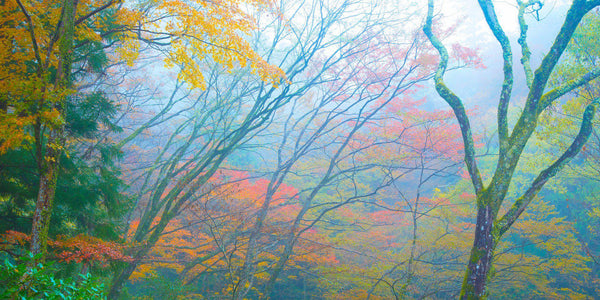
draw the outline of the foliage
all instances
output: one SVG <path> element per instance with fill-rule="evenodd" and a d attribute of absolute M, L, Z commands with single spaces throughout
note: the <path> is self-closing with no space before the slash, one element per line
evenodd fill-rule
<path fill-rule="evenodd" d="M 202 295 L 198 293 L 194 293 L 192 287 L 181 283 L 178 278 L 169 272 L 171 270 L 161 270 L 154 275 L 149 276 L 142 279 L 136 280 L 136 284 L 131 286 L 126 292 L 136 295 L 135 299 L 143 300 L 144 299 L 179 299 L 177 300 L 186 299 L 202 299 Z"/>
<path fill-rule="evenodd" d="M 482 12 L 502 50 L 503 80 L 497 110 L 480 101 L 477 109 L 468 109 L 443 81 L 445 72 L 462 67 L 486 68 L 478 50 L 454 42 L 448 52 L 440 42 L 456 41 L 455 26 L 444 30 L 430 0 L 424 33 L 420 31 L 423 2 L 224 0 L 220 1 L 170 0 L 124 2 L 112 0 L 13 0 L 0 3 L 0 251 L 7 257 L 0 271 L 0 298 L 264 299 L 443 299 L 464 297 L 521 298 L 598 298 L 600 277 L 598 187 L 600 152 L 597 121 L 591 119 L 598 93 L 597 9 L 576 22 L 597 0 L 574 0 L 562 32 L 534 74 L 525 19 L 541 11 L 543 1 L 517 1 L 524 85 L 530 92 L 521 110 L 511 110 L 521 96 L 514 74 L 511 41 L 499 26 L 493 1 L 479 0 Z M 429 96 L 429 78 L 452 109 L 439 110 Z M 499 126 L 471 127 L 470 121 L 486 117 L 491 111 Z M 572 41 L 565 45 L 571 29 L 575 30 Z M 28 255 L 28 248 L 46 255 Z"/>
<path fill-rule="evenodd" d="M 70 137 L 61 156 L 58 172 L 56 191 L 56 208 L 52 212 L 54 221 L 49 225 L 50 236 L 85 233 L 113 240 L 118 239 L 117 219 L 125 213 L 128 202 L 127 197 L 121 194 L 123 183 L 119 177 L 119 171 L 115 163 L 119 155 L 114 146 L 113 142 L 105 138 L 106 134 L 117 132 L 121 129 L 111 121 L 118 107 L 101 92 L 79 97 L 71 97 L 68 116 L 65 126 Z M 36 159 L 31 156 L 30 149 L 35 146 L 24 142 L 24 148 L 9 150 L 0 157 L 0 193 L 2 197 L 2 218 L 12 222 L 2 222 L 3 229 L 29 232 L 39 185 L 40 176 Z"/>
<path fill-rule="evenodd" d="M 550 49 L 544 56 L 534 73 L 531 64 L 531 50 L 527 41 L 528 27 L 525 17 L 526 12 L 538 12 L 543 4 L 538 1 L 518 1 L 518 20 L 520 35 L 518 41 L 522 56 L 520 61 L 525 74 L 525 83 L 527 87 L 527 98 L 516 123 L 508 124 L 508 106 L 513 97 L 514 75 L 512 49 L 509 38 L 500 23 L 492 1 L 478 1 L 487 23 L 502 51 L 503 68 L 502 73 L 503 77 L 496 115 L 499 146 L 497 164 L 490 181 L 485 180 L 481 173 L 475 153 L 473 135 L 469 118 L 466 113 L 464 102 L 444 81 L 444 76 L 449 64 L 449 56 L 445 46 L 433 31 L 434 0 L 428 0 L 427 20 L 422 29 L 429 40 L 439 53 L 440 59 L 434 80 L 437 93 L 442 97 L 453 110 L 461 129 L 465 151 L 464 160 L 477 197 L 477 218 L 474 240 L 464 279 L 460 297 L 466 299 L 476 299 L 485 298 L 487 294 L 486 285 L 489 279 L 495 249 L 503 235 L 507 232 L 548 181 L 553 177 L 579 153 L 591 135 L 594 116 L 600 104 L 597 99 L 587 104 L 577 134 L 558 158 L 547 164 L 529 184 L 528 188 L 513 200 L 507 193 L 514 181 L 513 175 L 523 156 L 523 152 L 538 124 L 541 114 L 560 97 L 584 85 L 600 76 L 600 69 L 594 68 L 582 74 L 578 74 L 551 90 L 546 90 L 550 78 L 584 16 L 600 5 L 599 1 L 572 1 L 562 25 Z M 511 207 L 507 212 L 500 211 L 508 198 Z"/>
<path fill-rule="evenodd" d="M 49 240 L 48 243 L 53 251 L 55 256 L 58 261 L 67 263 L 72 262 L 88 264 L 93 263 L 98 263 L 103 266 L 109 261 L 130 261 L 132 258 L 123 254 L 123 246 L 114 242 L 109 242 L 93 237 L 80 234 L 74 237 L 59 236 L 57 240 Z M 22 247 L 31 241 L 31 236 L 23 233 L 9 230 L 4 234 L 2 234 L 2 247 L 0 249 L 9 253 L 19 253 Z"/>
<path fill-rule="evenodd" d="M 51 263 L 44 264 L 40 263 L 30 268 L 30 263 L 34 258 L 31 254 L 15 262 L 11 262 L 7 257 L 0 267 L 0 283 L 1 281 L 0 296 L 5 299 L 106 299 L 103 284 L 89 274 L 79 274 L 79 276 L 72 279 L 60 279 L 56 277 L 57 268 Z"/>
<path fill-rule="evenodd" d="M 262 205 L 269 182 L 263 179 L 249 179 L 247 172 L 221 171 L 213 183 L 216 187 L 210 193 L 194 202 L 187 211 L 171 222 L 153 249 L 132 275 L 130 280 L 147 282 L 160 281 L 156 274 L 175 273 L 184 285 L 194 282 L 201 282 L 206 278 L 223 272 L 225 276 L 218 276 L 220 283 L 213 283 L 221 293 L 226 294 L 232 290 L 232 286 L 225 284 L 237 275 L 236 270 L 240 269 L 247 246 L 246 241 L 248 232 L 252 230 L 251 218 Z M 291 218 L 298 209 L 292 200 L 297 192 L 293 187 L 285 186 L 273 196 L 274 201 L 269 226 L 263 229 L 274 241 L 288 225 Z M 308 259 L 314 261 L 316 253 L 298 259 L 304 261 Z M 257 260 L 267 259 L 272 255 L 264 252 Z M 133 232 L 140 221 L 135 220 L 131 227 Z M 257 277 L 262 272 L 259 268 Z M 261 242 L 267 244 L 267 240 Z"/>
<path fill-rule="evenodd" d="M 600 147 L 600 141 L 598 133 L 600 129 L 600 122 L 596 119 L 593 124 L 593 132 L 588 142 L 579 155 L 577 160 L 560 175 L 564 190 L 562 194 L 556 196 L 556 205 L 569 221 L 573 222 L 576 229 L 576 237 L 585 253 L 592 261 L 592 268 L 588 273 L 587 284 L 581 284 L 586 287 L 599 280 L 600 253 L 595 249 L 599 249 L 598 215 L 599 207 L 597 182 L 600 177 L 599 167 Z M 579 121 L 577 116 L 581 114 L 587 104 L 600 96 L 600 87 L 597 80 L 582 86 L 571 93 L 572 97 L 556 105 L 542 117 L 540 129 L 537 133 L 540 140 L 539 145 L 551 153 L 555 153 L 567 147 L 563 139 L 574 136 Z M 553 78 L 553 85 L 559 85 L 575 75 L 584 73 L 596 65 L 600 53 L 600 49 L 592 42 L 600 24 L 600 12 L 596 10 L 589 14 L 582 20 L 582 24 L 577 30 L 566 52 L 568 59 L 563 62 L 560 69 Z M 597 298 L 598 289 L 588 288 L 589 292 L 594 292 Z M 559 127 L 561 132 L 557 133 Z"/>
<path fill-rule="evenodd" d="M 517 295 L 521 298 L 551 297 L 556 298 L 569 297 L 574 298 L 578 297 L 583 298 L 592 296 L 585 289 L 579 288 L 585 285 L 586 276 L 591 270 L 589 266 L 590 260 L 581 249 L 572 224 L 563 217 L 559 217 L 556 207 L 539 199 L 531 205 L 528 211 L 514 226 L 498 248 L 495 260 L 494 274 L 490 282 L 490 297 L 501 298 Z"/>

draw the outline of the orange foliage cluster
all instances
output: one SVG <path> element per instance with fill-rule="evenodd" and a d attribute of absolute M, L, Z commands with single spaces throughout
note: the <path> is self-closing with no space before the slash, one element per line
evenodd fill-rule
<path fill-rule="evenodd" d="M 220 170 L 211 181 L 212 190 L 206 195 L 196 200 L 175 219 L 171 221 L 150 254 L 136 270 L 131 278 L 135 280 L 149 276 L 161 267 L 174 270 L 190 280 L 202 273 L 223 270 L 231 272 L 240 268 L 245 260 L 249 235 L 255 229 L 257 212 L 265 205 L 271 182 L 263 178 L 252 179 L 247 172 Z M 259 240 L 260 245 L 274 245 L 290 232 L 291 223 L 301 209 L 297 198 L 298 190 L 290 185 L 283 184 L 267 198 L 270 198 L 268 214 L 260 231 L 262 236 Z M 339 263 L 329 244 L 324 242 L 326 237 L 314 230 L 308 230 L 296 243 L 296 249 L 287 266 L 311 265 L 334 265 Z M 256 277 L 265 280 L 270 263 L 278 260 L 278 254 L 284 248 L 282 243 L 268 251 L 259 251 L 256 255 L 257 268 Z M 134 221 L 132 231 L 134 233 L 139 221 Z M 229 275 L 236 277 L 235 272 Z"/>
<path fill-rule="evenodd" d="M 202 199 L 209 202 L 220 199 L 226 201 L 218 201 L 226 211 L 234 211 L 240 214 L 246 214 L 250 215 L 263 205 L 269 189 L 270 181 L 263 178 L 252 179 L 247 172 L 230 170 L 219 170 L 211 180 L 211 184 L 215 187 L 209 196 Z M 277 215 L 282 218 L 289 218 L 294 215 L 294 211 L 299 209 L 298 205 L 293 201 L 297 197 L 298 190 L 290 185 L 282 184 L 270 197 L 270 201 L 269 206 L 273 208 L 274 217 Z M 282 210 L 285 213 L 281 214 Z"/>
<path fill-rule="evenodd" d="M 89 263 L 96 262 L 102 265 L 109 261 L 131 261 L 131 257 L 124 254 L 124 248 L 122 244 L 110 241 L 105 241 L 99 238 L 81 234 L 74 237 L 68 237 L 60 236 L 55 240 L 49 240 L 48 244 L 56 257 L 63 262 Z M 2 235 L 2 242 L 0 250 L 8 251 L 12 249 L 16 246 L 22 247 L 29 243 L 31 239 L 30 235 L 20 232 L 10 230 Z"/>
<path fill-rule="evenodd" d="M 58 253 L 58 256 L 61 261 L 70 262 L 75 262 L 79 263 L 84 262 L 99 262 L 103 263 L 111 260 L 128 262 L 132 260 L 132 258 L 124 254 L 124 246 L 115 242 L 107 241 L 94 237 L 83 235 L 80 234 L 74 237 L 61 237 L 57 240 L 49 242 L 49 245 L 62 250 Z"/>

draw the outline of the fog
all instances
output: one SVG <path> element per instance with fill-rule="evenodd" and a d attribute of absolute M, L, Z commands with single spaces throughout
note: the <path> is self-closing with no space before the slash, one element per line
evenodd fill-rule
<path fill-rule="evenodd" d="M 38 4 L 28 1 L 1 3 L 0 59 L 0 212 L 1 298 L 146 299 L 367 299 L 598 298 L 600 202 L 598 196 L 600 141 L 596 111 L 598 107 L 598 1 L 441 1 L 401 2 L 349 0 L 315 1 L 112 1 L 84 2 L 65 0 Z M 519 22 L 519 7 L 527 27 Z"/>

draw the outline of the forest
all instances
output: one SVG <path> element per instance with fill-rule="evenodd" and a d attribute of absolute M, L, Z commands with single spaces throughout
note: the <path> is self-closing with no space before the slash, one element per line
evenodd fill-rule
<path fill-rule="evenodd" d="M 558 299 L 600 299 L 600 118 L 595 115 L 600 105 L 600 0 L 423 0 L 0 0 L 0 299 Z"/>

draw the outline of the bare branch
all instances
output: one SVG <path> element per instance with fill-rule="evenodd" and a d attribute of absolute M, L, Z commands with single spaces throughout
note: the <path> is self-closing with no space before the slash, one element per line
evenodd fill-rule
<path fill-rule="evenodd" d="M 483 183 L 476 163 L 474 145 L 469 120 L 462 102 L 459 97 L 450 90 L 445 84 L 443 80 L 443 76 L 447 67 L 449 58 L 446 49 L 439 39 L 433 34 L 432 29 L 433 13 L 434 5 L 433 0 L 429 0 L 428 5 L 428 10 L 426 22 L 423 28 L 424 33 L 440 55 L 440 61 L 434 79 L 437 92 L 452 108 L 460 126 L 463 139 L 465 155 L 465 162 L 477 195 L 483 190 Z"/>
<path fill-rule="evenodd" d="M 88 19 L 94 15 L 108 8 L 114 4 L 121 1 L 117 0 L 111 0 L 105 4 L 95 9 L 87 14 L 83 16 L 82 16 L 75 21 L 75 26 L 79 25 L 79 24 Z"/>
<path fill-rule="evenodd" d="M 38 63 L 37 68 L 37 75 L 41 78 L 44 71 L 42 68 L 42 62 L 37 41 L 37 37 L 36 39 L 33 23 L 31 17 L 24 6 L 20 0 L 16 0 L 22 12 L 27 20 L 28 26 L 28 30 L 31 39 L 34 52 L 34 54 Z"/>

